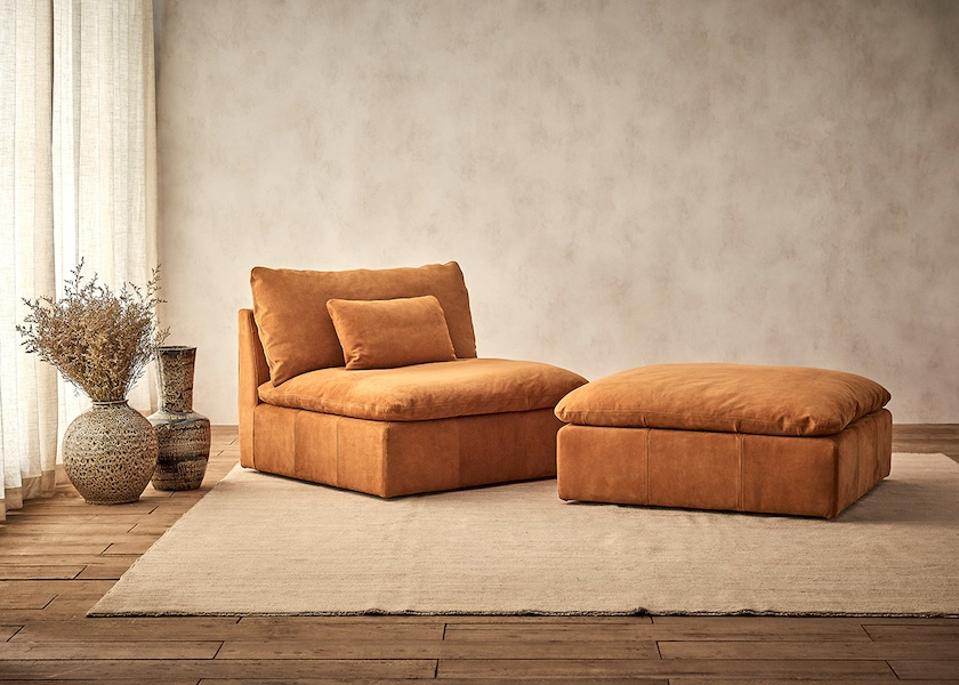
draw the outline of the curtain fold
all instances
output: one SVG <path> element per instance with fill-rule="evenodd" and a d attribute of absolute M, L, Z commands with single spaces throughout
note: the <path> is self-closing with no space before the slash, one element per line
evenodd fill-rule
<path fill-rule="evenodd" d="M 23 499 L 50 493 L 54 487 L 56 466 L 57 387 L 56 374 L 37 359 L 22 352 L 15 327 L 26 312 L 21 300 L 54 294 L 54 260 L 51 177 L 51 92 L 52 7 L 49 0 L 3 0 L 0 4 L 0 156 L 0 294 L 0 460 L 3 476 L 0 486 L 0 520 L 7 509 L 20 507 Z"/>
<path fill-rule="evenodd" d="M 63 279 L 82 257 L 89 275 L 96 272 L 105 283 L 117 288 L 123 281 L 145 282 L 156 264 L 156 182 L 153 26 L 152 0 L 0 0 L 0 285 L 0 465 L 0 517 L 26 499 L 50 494 L 55 486 L 58 446 L 65 428 L 87 403 L 48 366 L 22 351 L 15 326 L 26 314 L 20 298 L 61 295 Z M 151 408 L 151 375 L 131 393 L 131 405 L 144 410 Z"/>

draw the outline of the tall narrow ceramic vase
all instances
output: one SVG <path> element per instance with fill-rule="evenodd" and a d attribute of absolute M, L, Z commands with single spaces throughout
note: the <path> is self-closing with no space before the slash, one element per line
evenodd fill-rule
<path fill-rule="evenodd" d="M 208 460 L 210 447 L 210 421 L 192 410 L 193 388 L 196 347 L 171 346 L 158 348 L 158 363 L 160 387 L 160 409 L 148 418 L 155 430 L 159 448 L 157 464 L 152 480 L 153 487 L 160 490 L 185 490 L 198 488 L 203 480 Z"/>

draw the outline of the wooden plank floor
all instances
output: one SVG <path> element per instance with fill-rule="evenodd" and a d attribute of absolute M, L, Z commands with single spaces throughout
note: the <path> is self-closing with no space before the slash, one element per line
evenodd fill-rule
<path fill-rule="evenodd" d="M 134 683 L 192 684 L 386 682 L 435 679 L 465 683 L 501 682 L 600 683 L 637 682 L 682 685 L 748 683 L 770 685 L 801 682 L 888 683 L 903 680 L 918 683 L 959 683 L 959 619 L 896 619 L 709 617 L 552 618 L 548 617 L 297 617 L 86 619 L 83 615 L 139 556 L 234 465 L 238 458 L 235 427 L 214 428 L 213 458 L 201 491 L 170 494 L 148 489 L 139 503 L 114 507 L 87 506 L 67 484 L 59 488 L 55 497 L 30 502 L 0 525 L 0 680 L 7 682 Z M 896 451 L 944 452 L 959 462 L 959 425 L 896 426 Z"/>

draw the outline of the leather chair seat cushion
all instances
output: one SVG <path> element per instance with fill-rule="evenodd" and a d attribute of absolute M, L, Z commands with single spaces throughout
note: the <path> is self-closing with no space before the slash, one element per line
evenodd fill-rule
<path fill-rule="evenodd" d="M 585 379 L 575 373 L 543 363 L 485 358 L 475 358 L 422 364 L 387 369 L 347 370 L 343 367 L 322 369 L 302 374 L 278 386 L 268 382 L 259 386 L 259 399 L 266 404 L 355 418 L 384 421 L 419 421 L 475 415 L 550 409 L 568 392 L 586 383 Z"/>
<path fill-rule="evenodd" d="M 654 365 L 627 370 L 595 381 L 570 393 L 557 405 L 556 414 L 563 422 L 580 425 L 615 427 L 641 427 L 788 436 L 819 436 L 839 433 L 858 419 L 884 407 L 890 399 L 890 393 L 878 383 L 851 373 L 811 368 L 706 363 Z"/>

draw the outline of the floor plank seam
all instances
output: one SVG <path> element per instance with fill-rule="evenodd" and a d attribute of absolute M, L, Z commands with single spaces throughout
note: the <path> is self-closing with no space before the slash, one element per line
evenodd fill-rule
<path fill-rule="evenodd" d="M 894 667 L 891 660 L 884 660 L 884 662 L 891 672 L 896 679 L 901 681 L 903 679 Z"/>

